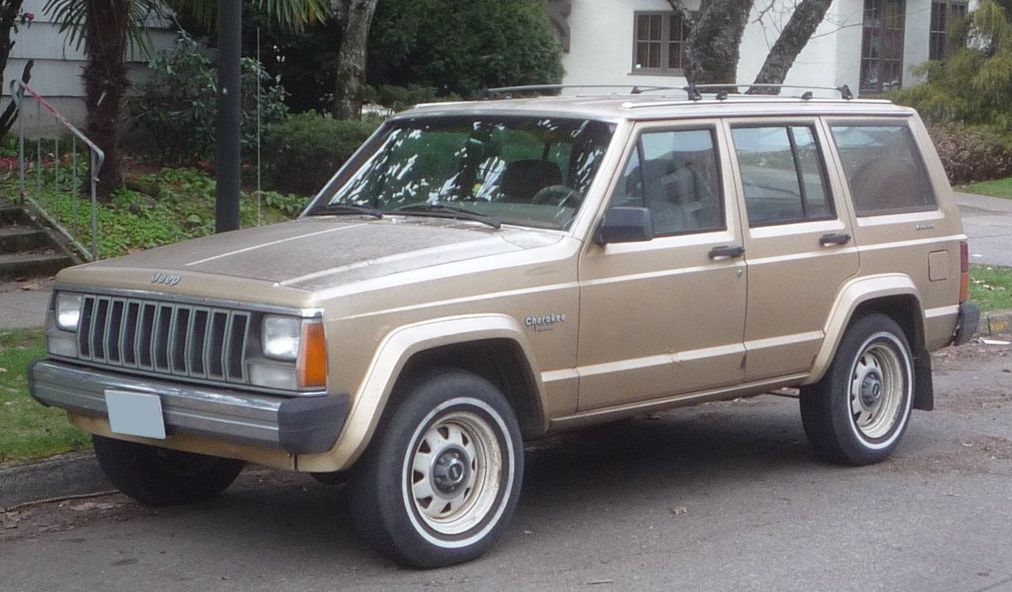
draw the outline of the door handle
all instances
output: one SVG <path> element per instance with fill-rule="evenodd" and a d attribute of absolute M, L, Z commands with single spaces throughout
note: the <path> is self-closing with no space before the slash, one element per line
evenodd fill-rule
<path fill-rule="evenodd" d="M 736 245 L 732 245 L 728 246 L 719 246 L 711 249 L 708 254 L 712 260 L 720 260 L 732 258 L 737 258 L 743 255 L 745 250 L 744 247 Z"/>
<path fill-rule="evenodd" d="M 832 245 L 842 245 L 848 243 L 852 237 L 848 234 L 839 234 L 832 233 L 821 236 L 819 240 L 820 245 L 824 247 Z"/>

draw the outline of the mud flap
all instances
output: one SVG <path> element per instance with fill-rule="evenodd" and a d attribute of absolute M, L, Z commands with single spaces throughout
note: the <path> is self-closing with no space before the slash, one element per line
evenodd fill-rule
<path fill-rule="evenodd" d="M 914 362 L 914 393 L 913 408 L 921 410 L 930 411 L 934 410 L 933 377 L 932 379 L 931 360 L 930 353 L 923 349 L 917 353 Z"/>

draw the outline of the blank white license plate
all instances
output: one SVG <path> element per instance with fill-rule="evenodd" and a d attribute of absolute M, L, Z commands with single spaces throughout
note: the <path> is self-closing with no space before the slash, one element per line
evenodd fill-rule
<path fill-rule="evenodd" d="M 115 433 L 160 439 L 166 439 L 165 425 L 163 417 L 161 401 L 158 395 L 115 390 L 105 390 L 105 396 L 111 432 Z"/>

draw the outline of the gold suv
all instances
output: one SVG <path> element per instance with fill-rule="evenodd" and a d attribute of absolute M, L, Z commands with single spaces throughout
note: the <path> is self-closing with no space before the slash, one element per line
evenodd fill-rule
<path fill-rule="evenodd" d="M 523 477 L 524 441 L 557 431 L 701 402 L 756 395 L 785 387 L 800 387 L 801 420 L 816 455 L 835 463 L 858 465 L 882 461 L 896 448 L 913 410 L 934 406 L 929 351 L 968 340 L 977 326 L 977 309 L 967 301 L 967 248 L 949 183 L 918 114 L 885 101 L 821 99 L 711 95 L 686 99 L 645 95 L 517 99 L 420 106 L 389 119 L 329 182 L 297 221 L 217 235 L 66 270 L 58 276 L 47 327 L 48 357 L 30 369 L 31 392 L 39 402 L 67 410 L 71 423 L 94 435 L 95 453 L 112 482 L 130 497 L 155 505 L 209 498 L 228 488 L 246 462 L 316 474 L 346 472 L 356 525 L 381 552 L 419 568 L 447 565 L 478 557 L 500 536 L 516 505 Z"/>

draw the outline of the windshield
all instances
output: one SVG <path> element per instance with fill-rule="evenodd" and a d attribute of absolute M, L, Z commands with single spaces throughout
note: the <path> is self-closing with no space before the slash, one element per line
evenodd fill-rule
<path fill-rule="evenodd" d="M 372 148 L 361 165 L 333 195 L 321 197 L 307 214 L 316 215 L 361 211 L 454 217 L 556 229 L 568 228 L 594 178 L 613 131 L 612 125 L 599 121 L 537 117 L 468 117 L 417 119 L 394 122 Z"/>

